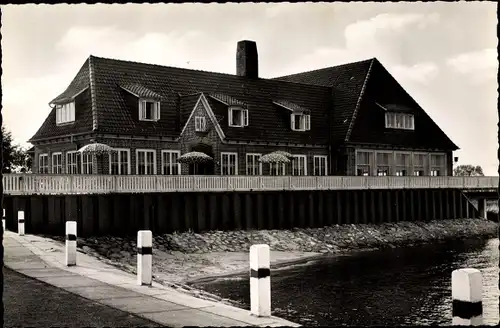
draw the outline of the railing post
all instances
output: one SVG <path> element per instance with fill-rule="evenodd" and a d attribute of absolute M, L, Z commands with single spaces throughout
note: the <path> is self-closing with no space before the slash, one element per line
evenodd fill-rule
<path fill-rule="evenodd" d="M 292 177 L 291 174 L 288 178 L 289 186 L 288 184 L 289 190 L 291 190 L 293 189 L 292 181 Z"/>
<path fill-rule="evenodd" d="M 25 226 L 24 211 L 18 211 L 18 235 L 23 236 L 25 233 Z"/>
<path fill-rule="evenodd" d="M 137 281 L 138 285 L 152 285 L 152 232 L 149 230 L 138 230 L 137 245 Z"/>
<path fill-rule="evenodd" d="M 65 258 L 66 266 L 76 266 L 77 248 L 77 221 L 66 221 L 66 242 L 65 249 L 66 247 Z"/>
<path fill-rule="evenodd" d="M 483 321 L 482 314 L 482 276 L 480 270 L 469 268 L 465 268 L 452 271 L 452 299 L 453 303 L 452 314 L 453 317 L 452 322 L 453 325 L 474 325 L 472 326 L 482 325 Z"/>
<path fill-rule="evenodd" d="M 271 316 L 271 295 L 270 272 L 270 252 L 268 244 L 260 244 L 250 246 L 250 292 L 251 314 L 261 317 L 267 317 Z"/>

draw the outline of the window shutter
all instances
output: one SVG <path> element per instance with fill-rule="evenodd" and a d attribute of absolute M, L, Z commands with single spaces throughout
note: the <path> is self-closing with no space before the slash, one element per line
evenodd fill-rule
<path fill-rule="evenodd" d="M 309 114 L 305 117 L 306 119 L 305 130 L 310 130 L 310 114 Z"/>
<path fill-rule="evenodd" d="M 56 123 L 59 124 L 60 122 L 60 109 L 57 105 L 56 107 Z"/>
<path fill-rule="evenodd" d="M 74 121 L 75 119 L 75 114 L 76 116 L 75 110 L 76 112 L 75 106 L 75 102 L 72 102 L 71 105 L 71 121 Z"/>
<path fill-rule="evenodd" d="M 229 109 L 228 112 L 228 125 L 231 126 L 232 126 L 232 109 Z"/>
<path fill-rule="evenodd" d="M 139 118 L 140 120 L 144 119 L 145 115 L 145 105 L 144 101 L 140 100 L 142 101 L 139 101 Z"/>
<path fill-rule="evenodd" d="M 206 119 L 204 116 L 202 119 L 202 131 L 206 131 Z"/>
<path fill-rule="evenodd" d="M 295 115 L 292 114 L 291 117 L 291 129 L 294 130 L 295 130 Z"/>
<path fill-rule="evenodd" d="M 244 120 L 244 126 L 248 126 L 249 125 L 249 121 L 248 110 L 244 110 L 243 112 Z"/>
<path fill-rule="evenodd" d="M 156 110 L 155 120 L 158 120 L 156 121 L 160 120 L 160 102 L 156 102 L 155 105 L 155 112 Z"/>

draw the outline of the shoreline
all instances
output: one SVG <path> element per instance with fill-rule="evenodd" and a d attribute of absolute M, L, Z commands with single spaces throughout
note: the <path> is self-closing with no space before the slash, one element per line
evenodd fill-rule
<path fill-rule="evenodd" d="M 466 238 L 497 236 L 498 223 L 485 219 L 454 219 L 436 221 L 387 223 L 379 224 L 337 225 L 320 228 L 310 228 L 286 230 L 220 231 L 211 231 L 200 233 L 189 232 L 158 235 L 153 236 L 153 274 L 157 280 L 176 285 L 189 285 L 215 279 L 240 275 L 248 271 L 248 264 L 249 249 L 252 244 L 264 243 L 269 245 L 271 250 L 271 268 L 275 270 L 288 266 L 298 265 L 319 260 L 326 255 L 341 256 L 351 256 L 357 253 L 387 248 L 406 247 L 414 245 Z M 80 251 L 135 274 L 136 264 L 136 236 L 122 237 L 100 236 L 102 237 L 78 238 L 78 247 Z M 64 243 L 64 236 L 45 236 Z"/>

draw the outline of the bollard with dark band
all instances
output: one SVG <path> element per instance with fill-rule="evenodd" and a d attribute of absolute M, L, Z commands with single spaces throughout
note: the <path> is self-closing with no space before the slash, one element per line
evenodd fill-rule
<path fill-rule="evenodd" d="M 152 232 L 149 230 L 138 230 L 137 248 L 137 279 L 138 285 L 152 285 Z"/>
<path fill-rule="evenodd" d="M 23 236 L 25 233 L 25 224 L 24 215 L 24 211 L 18 211 L 18 235 Z"/>
<path fill-rule="evenodd" d="M 77 221 L 66 221 L 66 252 L 65 256 L 66 266 L 76 266 L 77 248 Z"/>
<path fill-rule="evenodd" d="M 270 272 L 270 255 L 269 246 L 264 244 L 252 245 L 250 249 L 250 292 L 251 314 L 261 317 L 267 317 L 271 316 L 271 295 Z"/>
<path fill-rule="evenodd" d="M 3 211 L 3 215 L 2 219 L 3 231 L 6 231 L 6 213 L 4 208 Z"/>
<path fill-rule="evenodd" d="M 482 301 L 482 278 L 480 270 L 469 268 L 464 269 L 454 270 L 452 273 L 452 296 L 453 306 L 452 311 L 453 321 L 453 325 L 474 325 L 472 326 L 482 325 L 483 320 Z"/>

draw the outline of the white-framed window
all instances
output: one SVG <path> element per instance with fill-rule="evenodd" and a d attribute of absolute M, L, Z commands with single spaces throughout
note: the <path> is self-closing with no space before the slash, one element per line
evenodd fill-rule
<path fill-rule="evenodd" d="M 258 160 L 260 160 L 261 154 L 250 153 L 246 153 L 246 174 L 249 175 L 262 175 L 262 163 Z"/>
<path fill-rule="evenodd" d="M 62 174 L 62 153 L 60 152 L 54 152 L 56 153 L 52 153 L 52 174 Z"/>
<path fill-rule="evenodd" d="M 82 153 L 81 156 L 81 161 L 82 165 L 81 172 L 83 174 L 93 174 L 93 154 L 91 153 Z"/>
<path fill-rule="evenodd" d="M 387 176 L 391 175 L 391 168 L 392 162 L 391 158 L 393 154 L 392 152 L 376 152 L 377 175 L 378 176 Z"/>
<path fill-rule="evenodd" d="M 206 118 L 202 116 L 196 116 L 195 119 L 195 131 L 199 132 L 197 131 L 204 132 L 206 129 Z"/>
<path fill-rule="evenodd" d="M 249 122 L 249 116 L 248 111 L 249 110 L 238 107 L 230 107 L 229 109 L 229 113 L 228 117 L 229 121 L 229 126 L 232 127 L 241 127 L 248 126 Z"/>
<path fill-rule="evenodd" d="M 177 161 L 180 156 L 180 151 L 176 150 L 163 150 L 161 151 L 162 161 L 162 174 L 165 175 L 180 175 L 181 173 L 181 164 Z"/>
<path fill-rule="evenodd" d="M 138 175 L 151 175 L 156 174 L 156 150 L 148 149 L 136 149 L 136 171 Z"/>
<path fill-rule="evenodd" d="M 80 152 L 76 151 L 69 151 L 67 152 L 66 153 L 66 173 L 69 174 L 80 174 L 81 170 L 81 156 Z"/>
<path fill-rule="evenodd" d="M 73 122 L 75 121 L 75 102 L 74 101 L 68 103 L 56 105 L 56 125 Z"/>
<path fill-rule="evenodd" d="M 269 172 L 271 176 L 276 176 L 285 175 L 286 171 L 286 164 L 284 163 L 269 163 Z"/>
<path fill-rule="evenodd" d="M 234 153 L 225 152 L 221 153 L 221 175 L 237 175 L 238 171 L 238 168 L 237 153 Z"/>
<path fill-rule="evenodd" d="M 406 176 L 410 174 L 410 153 L 399 152 L 395 152 L 395 166 L 396 176 Z"/>
<path fill-rule="evenodd" d="M 111 175 L 127 175 L 131 173 L 130 166 L 130 149 L 125 149 L 115 148 L 115 152 L 110 152 L 110 160 L 109 167 Z"/>
<path fill-rule="evenodd" d="M 422 153 L 413 153 L 413 175 L 416 176 L 425 176 L 426 174 L 426 170 L 428 159 L 428 154 Z"/>
<path fill-rule="evenodd" d="M 321 156 L 317 155 L 313 157 L 314 175 L 317 176 L 326 176 L 328 171 L 327 166 L 327 156 Z"/>
<path fill-rule="evenodd" d="M 306 155 L 293 155 L 292 162 L 292 175 L 297 176 L 303 176 L 307 175 L 307 159 Z"/>
<path fill-rule="evenodd" d="M 291 114 L 291 129 L 294 131 L 306 131 L 310 130 L 310 114 L 299 113 L 301 114 L 293 113 L 295 114 Z"/>
<path fill-rule="evenodd" d="M 414 115 L 412 114 L 392 112 L 389 112 L 385 113 L 385 124 L 386 128 L 403 129 L 410 130 L 414 130 Z"/>
<path fill-rule="evenodd" d="M 48 154 L 40 154 L 39 157 L 39 173 L 42 174 L 48 174 L 49 172 L 49 165 L 48 161 L 49 157 Z"/>
<path fill-rule="evenodd" d="M 160 102 L 155 100 L 154 100 L 143 99 L 139 100 L 139 120 L 146 121 L 158 121 L 160 118 Z"/>
<path fill-rule="evenodd" d="M 356 175 L 361 176 L 368 176 L 372 175 L 373 157 L 373 152 L 369 151 L 365 151 L 357 150 L 356 153 Z"/>
<path fill-rule="evenodd" d="M 442 176 L 446 175 L 445 156 L 445 154 L 430 154 L 430 175 L 433 176 Z"/>

